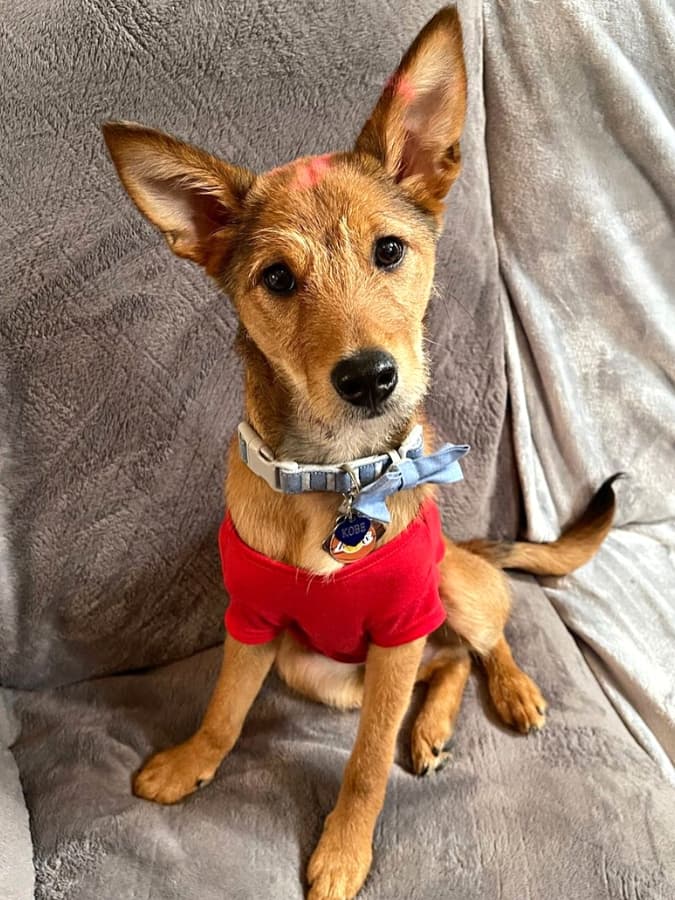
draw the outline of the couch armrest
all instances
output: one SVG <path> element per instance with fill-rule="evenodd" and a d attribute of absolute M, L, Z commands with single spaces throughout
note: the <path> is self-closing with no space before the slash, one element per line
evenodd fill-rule
<path fill-rule="evenodd" d="M 34 874 L 32 848 L 28 811 L 24 799 L 18 771 L 10 746 L 16 737 L 18 729 L 16 720 L 12 713 L 7 692 L 0 688 L 0 896 L 5 900 L 32 900 L 34 893 Z"/>

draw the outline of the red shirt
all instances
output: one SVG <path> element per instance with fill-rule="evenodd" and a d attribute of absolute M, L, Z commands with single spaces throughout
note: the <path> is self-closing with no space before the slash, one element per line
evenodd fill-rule
<path fill-rule="evenodd" d="M 225 586 L 231 599 L 224 621 L 229 633 L 242 643 L 253 644 L 268 642 L 287 629 L 305 645 L 322 654 L 342 662 L 359 663 L 364 662 L 370 642 L 384 647 L 397 646 L 427 635 L 444 623 L 446 616 L 439 594 L 439 565 L 444 553 L 439 511 L 435 502 L 429 501 L 422 506 L 419 514 L 406 530 L 362 560 L 347 565 L 336 573 L 323 577 L 264 556 L 244 543 L 236 531 L 228 513 L 218 535 Z"/>

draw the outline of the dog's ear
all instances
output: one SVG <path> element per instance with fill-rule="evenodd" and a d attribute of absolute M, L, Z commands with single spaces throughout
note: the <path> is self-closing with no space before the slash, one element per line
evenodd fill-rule
<path fill-rule="evenodd" d="M 415 40 L 385 88 L 371 116 L 357 139 L 356 150 L 376 157 L 394 180 L 402 183 L 424 205 L 437 215 L 441 212 L 443 199 L 460 171 L 459 141 L 464 124 L 466 105 L 466 78 L 459 18 L 455 7 L 445 7 L 430 20 Z"/>
<path fill-rule="evenodd" d="M 210 274 L 217 274 L 227 254 L 227 249 L 236 232 L 237 221 L 244 198 L 254 179 L 254 175 L 244 169 L 232 166 L 201 150 L 158 131 L 134 123 L 110 122 L 102 126 L 105 141 L 122 183 L 139 210 L 162 232 L 174 253 L 203 265 Z"/>

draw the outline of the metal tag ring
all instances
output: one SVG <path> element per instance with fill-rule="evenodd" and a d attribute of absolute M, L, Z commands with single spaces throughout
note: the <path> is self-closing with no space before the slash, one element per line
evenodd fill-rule
<path fill-rule="evenodd" d="M 348 474 L 352 482 L 352 488 L 349 493 L 352 497 L 360 492 L 361 486 L 358 471 L 348 464 L 345 464 L 340 468 Z"/>

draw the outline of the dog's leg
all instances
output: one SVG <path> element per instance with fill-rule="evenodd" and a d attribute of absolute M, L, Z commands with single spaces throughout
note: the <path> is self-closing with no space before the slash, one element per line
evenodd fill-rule
<path fill-rule="evenodd" d="M 220 674 L 201 725 L 195 734 L 185 742 L 151 757 L 134 779 L 133 790 L 137 796 L 163 804 L 176 803 L 213 778 L 218 767 L 238 739 L 244 720 L 272 665 L 277 651 L 278 640 L 262 645 L 244 645 L 228 635 L 225 640 L 224 655 Z"/>
<path fill-rule="evenodd" d="M 481 659 L 487 672 L 489 692 L 496 709 L 503 721 L 524 733 L 543 727 L 547 705 L 536 684 L 517 665 L 503 634 L 493 649 Z"/>
<path fill-rule="evenodd" d="M 399 647 L 385 648 L 371 645 L 366 662 L 363 704 L 357 739 L 346 769 L 336 805 L 326 820 L 322 836 L 309 864 L 308 879 L 311 885 L 309 900 L 351 900 L 357 893 L 365 880 L 371 865 L 373 831 L 384 800 L 388 775 L 394 756 L 396 738 L 402 719 L 409 704 L 425 641 L 421 639 Z"/>
<path fill-rule="evenodd" d="M 471 658 L 466 650 L 455 650 L 448 659 L 443 659 L 443 651 L 439 654 L 440 659 L 427 676 L 429 684 L 427 696 L 414 724 L 411 740 L 411 752 L 414 771 L 420 776 L 441 768 L 449 755 L 443 751 L 452 734 L 455 720 L 459 711 L 464 690 L 471 667 Z"/>
<path fill-rule="evenodd" d="M 446 553 L 441 565 L 441 595 L 448 613 L 448 623 L 470 646 L 482 660 L 487 672 L 489 691 L 498 713 L 504 722 L 526 733 L 532 728 L 542 728 L 546 704 L 536 684 L 519 668 L 514 660 L 503 632 L 510 610 L 510 597 L 507 580 L 502 572 L 483 559 L 446 540 Z"/>

